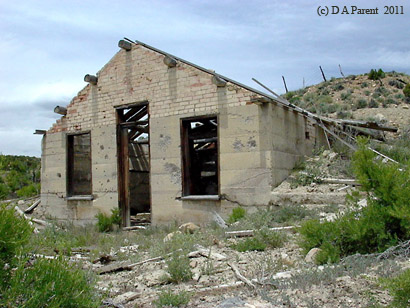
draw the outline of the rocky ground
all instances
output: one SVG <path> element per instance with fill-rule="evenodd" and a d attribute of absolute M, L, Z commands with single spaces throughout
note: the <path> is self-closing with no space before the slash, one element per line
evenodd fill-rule
<path fill-rule="evenodd" d="M 250 210 L 245 218 L 224 230 L 213 226 L 203 227 L 198 230 L 183 227 L 179 233 L 176 227 L 169 229 L 151 229 L 106 233 L 104 249 L 98 244 L 71 249 L 71 260 L 78 263 L 86 270 L 94 273 L 97 277 L 97 288 L 104 296 L 105 307 L 156 307 L 155 302 L 161 293 L 171 291 L 175 294 L 188 291 L 190 299 L 186 307 L 220 308 L 247 307 L 373 307 L 387 306 L 392 298 L 380 284 L 379 277 L 386 277 L 410 267 L 409 256 L 394 255 L 382 257 L 377 255 L 367 256 L 351 256 L 334 265 L 317 266 L 314 262 L 313 252 L 306 254 L 298 245 L 299 237 L 295 228 L 278 230 L 280 237 L 285 238 L 283 246 L 257 251 L 238 252 L 233 246 L 245 238 L 226 236 L 225 231 L 250 229 L 264 216 Z M 346 209 L 345 195 L 356 188 L 351 185 L 322 183 L 321 178 L 349 179 L 345 161 L 340 155 L 326 150 L 295 170 L 291 177 L 273 191 L 277 198 L 273 208 L 279 215 L 287 215 L 284 219 L 272 222 L 271 227 L 297 226 L 301 220 L 310 218 L 331 219 Z M 183 255 L 189 255 L 189 267 L 193 277 L 185 282 L 170 282 L 169 267 L 170 253 L 183 247 Z M 46 219 L 40 204 L 33 212 L 25 215 L 39 219 Z M 15 201 L 21 210 L 26 210 L 36 199 Z M 315 178 L 305 176 L 310 174 L 309 165 L 318 171 Z M 45 252 L 49 255 L 54 251 Z"/>
<path fill-rule="evenodd" d="M 231 239 L 206 248 L 209 252 L 208 256 L 194 254 L 190 259 L 190 266 L 194 274 L 192 279 L 187 282 L 176 284 L 166 283 L 167 267 L 164 260 L 149 262 L 135 267 L 131 270 L 102 274 L 98 283 L 100 289 L 105 291 L 114 304 L 121 304 L 125 307 L 155 307 L 152 303 L 161 291 L 170 289 L 174 292 L 189 291 L 192 297 L 187 307 L 218 307 L 222 308 L 235 307 L 368 307 L 375 303 L 385 306 L 392 300 L 387 292 L 380 287 L 376 278 L 386 276 L 397 270 L 410 267 L 410 260 L 400 259 L 379 260 L 375 257 L 361 257 L 346 259 L 342 264 L 331 266 L 317 266 L 304 256 L 297 244 L 297 236 L 290 230 L 287 235 L 289 240 L 283 247 L 259 252 L 237 252 L 229 246 L 236 239 Z M 234 272 L 229 264 L 237 268 L 241 274 L 251 282 L 250 286 L 241 281 Z M 87 265 L 96 270 L 104 266 L 100 264 Z M 145 255 L 141 259 L 149 259 L 150 255 Z"/>

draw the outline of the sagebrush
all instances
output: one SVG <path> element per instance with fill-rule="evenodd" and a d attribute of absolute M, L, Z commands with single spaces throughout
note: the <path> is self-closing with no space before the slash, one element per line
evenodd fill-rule
<path fill-rule="evenodd" d="M 397 244 L 399 240 L 405 240 L 410 238 L 410 212 L 408 208 L 408 200 L 410 200 L 410 170 L 409 165 L 400 165 L 392 163 L 382 163 L 371 150 L 367 148 L 366 140 L 359 140 L 359 150 L 353 155 L 353 163 L 356 177 L 361 184 L 362 189 L 367 193 L 367 206 L 362 208 L 354 207 L 333 221 L 308 220 L 300 225 L 299 231 L 301 235 L 301 245 L 306 252 L 315 247 L 322 248 L 317 260 L 318 263 L 337 262 L 341 257 L 356 253 L 364 254 L 383 251 L 389 247 Z M 352 200 L 358 200 L 358 196 L 352 196 Z"/>

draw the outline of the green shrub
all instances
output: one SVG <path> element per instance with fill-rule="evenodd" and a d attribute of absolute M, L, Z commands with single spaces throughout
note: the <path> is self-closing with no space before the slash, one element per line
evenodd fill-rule
<path fill-rule="evenodd" d="M 387 107 L 389 105 L 393 104 L 397 104 L 397 103 L 394 99 L 390 98 L 389 98 L 384 102 L 383 107 Z"/>
<path fill-rule="evenodd" d="M 342 100 L 346 100 L 350 98 L 353 92 L 351 89 L 349 89 L 345 92 L 341 93 L 340 97 L 341 97 Z"/>
<path fill-rule="evenodd" d="M 31 197 L 40 194 L 40 183 L 32 183 L 32 184 L 25 186 L 20 189 L 16 191 L 17 196 L 20 197 Z"/>
<path fill-rule="evenodd" d="M 404 127 L 402 133 L 397 139 L 389 140 L 387 144 L 383 143 L 371 143 L 372 148 L 380 152 L 397 161 L 402 164 L 406 164 L 410 162 L 410 127 L 408 128 Z"/>
<path fill-rule="evenodd" d="M 8 186 L 9 185 L 3 184 L 5 183 L 0 183 L 0 200 L 5 199 L 8 197 L 11 191 Z"/>
<path fill-rule="evenodd" d="M 120 214 L 120 210 L 119 208 L 115 208 L 111 210 L 112 214 L 111 217 L 111 221 L 113 225 L 117 225 L 120 226 L 122 221 L 122 219 Z"/>
<path fill-rule="evenodd" d="M 121 215 L 120 214 L 120 210 L 117 208 L 115 208 L 111 210 L 112 214 L 109 216 L 106 214 L 101 212 L 96 215 L 97 220 L 97 226 L 99 231 L 102 232 L 109 232 L 114 230 L 113 226 L 116 225 L 120 226 L 122 221 Z"/>
<path fill-rule="evenodd" d="M 167 267 L 167 271 L 170 276 L 166 278 L 171 282 L 177 283 L 187 281 L 192 278 L 193 274 L 189 265 L 190 261 L 187 255 L 184 254 L 179 251 L 177 251 L 172 253 L 172 254 L 166 261 Z"/>
<path fill-rule="evenodd" d="M 311 184 L 312 183 L 322 183 L 323 173 L 319 167 L 320 167 L 321 161 L 316 161 L 312 162 L 306 163 L 306 166 L 305 171 L 302 171 L 295 174 L 293 179 L 291 181 L 291 188 L 295 188 L 299 186 L 306 186 Z"/>
<path fill-rule="evenodd" d="M 368 105 L 369 108 L 377 108 L 379 107 L 379 103 L 373 99 L 371 99 Z"/>
<path fill-rule="evenodd" d="M 282 247 L 287 238 L 286 234 L 268 229 L 269 228 L 263 228 L 255 232 L 255 237 L 265 244 L 269 247 L 271 248 L 275 248 Z"/>
<path fill-rule="evenodd" d="M 410 213 L 408 209 L 408 200 L 410 200 L 410 186 L 408 180 L 410 176 L 410 166 L 401 166 L 394 164 L 385 164 L 377 161 L 373 152 L 367 148 L 365 140 L 359 139 L 359 150 L 353 155 L 353 164 L 356 177 L 368 195 L 367 206 L 361 209 L 354 208 L 331 222 L 327 221 L 321 222 L 314 220 L 304 222 L 299 229 L 301 236 L 301 246 L 307 253 L 311 248 L 318 247 L 324 251 L 318 262 L 335 262 L 341 257 L 356 253 L 364 254 L 383 251 L 389 247 L 396 244 L 400 240 L 410 239 Z"/>
<path fill-rule="evenodd" d="M 337 114 L 337 118 L 341 119 L 352 118 L 353 116 L 353 114 L 351 112 L 347 111 L 338 111 Z"/>
<path fill-rule="evenodd" d="M 366 108 L 367 106 L 367 101 L 364 99 L 359 99 L 356 104 L 356 108 L 359 109 Z"/>
<path fill-rule="evenodd" d="M 399 100 L 403 100 L 405 97 L 403 94 L 399 93 L 394 96 L 394 97 Z"/>
<path fill-rule="evenodd" d="M 340 252 L 338 247 L 328 242 L 324 242 L 321 246 L 321 250 L 316 256 L 315 263 L 318 264 L 322 264 L 335 263 L 339 262 L 340 258 Z"/>
<path fill-rule="evenodd" d="M 4 203 L 0 207 L 0 251 L 0 260 L 10 261 L 15 255 L 17 255 L 21 248 L 23 246 L 27 243 L 32 233 L 33 229 L 29 224 L 27 220 L 21 217 L 16 215 L 15 211 L 12 207 L 8 207 Z"/>
<path fill-rule="evenodd" d="M 387 83 L 391 86 L 393 86 L 397 88 L 398 89 L 402 89 L 404 88 L 404 84 L 401 82 L 397 80 L 391 80 Z"/>
<path fill-rule="evenodd" d="M 385 77 L 385 75 L 384 71 L 380 68 L 377 72 L 375 69 L 371 69 L 371 70 L 368 75 L 368 78 L 371 80 L 376 80 L 381 79 Z"/>
<path fill-rule="evenodd" d="M 29 196 L 34 194 L 34 187 L 39 192 L 40 172 L 40 160 L 39 158 L 23 156 L 3 155 L 0 154 L 0 199 L 4 199 L 9 197 L 16 198 L 16 192 L 26 186 L 35 185 L 29 188 L 28 187 L 26 192 L 23 191 L 18 194 L 21 196 Z"/>
<path fill-rule="evenodd" d="M 264 251 L 268 245 L 262 241 L 259 237 L 250 237 L 252 238 L 247 238 L 243 240 L 241 240 L 237 243 L 233 245 L 232 244 L 232 248 L 240 252 L 253 251 Z"/>
<path fill-rule="evenodd" d="M 409 98 L 410 96 L 410 83 L 406 84 L 406 85 L 403 90 L 403 93 L 406 98 Z"/>
<path fill-rule="evenodd" d="M 104 213 L 101 212 L 96 215 L 97 221 L 98 219 L 97 224 L 98 230 L 101 232 L 108 232 L 113 230 L 113 227 L 111 217 Z"/>
<path fill-rule="evenodd" d="M 363 82 L 362 84 L 361 82 L 361 88 L 365 88 L 369 86 L 367 82 Z"/>
<path fill-rule="evenodd" d="M 232 209 L 232 213 L 229 217 L 228 219 L 228 223 L 233 223 L 238 221 L 245 217 L 246 213 L 246 211 L 243 207 L 239 206 Z"/>
<path fill-rule="evenodd" d="M 389 292 L 393 297 L 392 307 L 405 308 L 410 307 L 410 269 L 408 269 L 396 277 L 388 279 L 382 279 L 382 283 L 389 291 Z"/>
<path fill-rule="evenodd" d="M 305 208 L 301 206 L 278 206 L 280 207 L 274 209 L 272 215 L 272 219 L 276 222 L 278 223 L 293 222 L 299 221 L 303 219 L 308 216 L 310 215 L 309 211 Z"/>
<path fill-rule="evenodd" d="M 344 86 L 340 83 L 338 83 L 334 85 L 333 84 L 332 89 L 335 91 L 340 91 L 344 89 Z"/>
<path fill-rule="evenodd" d="M 379 87 L 375 90 L 375 93 L 377 93 L 381 95 L 382 96 L 387 97 L 392 93 L 384 87 L 381 86 Z"/>
<path fill-rule="evenodd" d="M 153 302 L 158 308 L 167 307 L 180 307 L 189 303 L 191 295 L 190 293 L 185 291 L 181 291 L 180 293 L 173 293 L 171 289 L 169 289 L 160 292 L 157 300 Z"/>
<path fill-rule="evenodd" d="M 40 258 L 35 261 L 33 265 L 27 267 L 26 262 L 22 262 L 13 273 L 9 282 L 9 286 L 4 292 L 0 303 L 3 302 L 2 307 L 23 307 L 27 308 L 48 307 L 53 308 L 98 307 L 99 301 L 97 294 L 94 289 L 92 281 L 86 276 L 85 272 L 75 266 L 70 264 L 62 258 L 54 259 L 46 259 Z"/>
<path fill-rule="evenodd" d="M 16 215 L 14 208 L 8 207 L 4 203 L 0 207 L 0 292 L 7 282 L 9 274 L 9 271 L 4 269 L 7 263 L 9 268 L 13 266 L 16 261 L 16 256 L 21 254 L 23 247 L 29 240 L 32 234 L 33 230 L 26 219 Z"/>

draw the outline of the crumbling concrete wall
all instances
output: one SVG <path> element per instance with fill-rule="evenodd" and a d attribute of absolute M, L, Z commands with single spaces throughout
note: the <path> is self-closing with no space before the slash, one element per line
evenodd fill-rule
<path fill-rule="evenodd" d="M 93 200 L 67 200 L 67 189 L 66 175 L 67 157 L 67 135 L 63 132 L 48 133 L 44 137 L 42 153 L 41 194 L 42 203 L 47 207 L 48 214 L 58 220 L 73 220 L 82 224 L 94 222 L 96 214 L 100 212 L 110 213 L 110 210 L 118 206 L 117 180 L 116 151 L 116 131 L 115 126 L 111 125 L 105 126 L 96 126 L 91 130 L 92 178 Z"/>
<path fill-rule="evenodd" d="M 92 221 L 98 211 L 106 212 L 118 206 L 116 140 L 116 107 L 145 101 L 149 102 L 150 130 L 152 220 L 154 224 L 169 222 L 173 220 L 201 222 L 207 222 L 213 209 L 226 214 L 232 207 L 239 205 L 269 205 L 271 188 L 285 177 L 295 161 L 311 147 L 303 140 L 308 127 L 301 116 L 273 104 L 256 105 L 250 102 L 257 94 L 229 82 L 225 87 L 218 87 L 212 83 L 212 75 L 179 61 L 176 67 L 170 68 L 163 63 L 164 56 L 137 44 L 131 51 L 120 50 L 98 73 L 98 85 L 87 85 L 72 101 L 67 107 L 68 113 L 54 124 L 45 137 L 42 165 L 42 201 L 50 210 L 50 214 L 60 219 L 76 219 L 84 222 Z M 182 200 L 181 157 L 181 131 L 180 122 L 182 118 L 215 114 L 218 118 L 220 200 Z M 66 199 L 66 133 L 90 131 L 92 146 L 92 165 L 93 201 L 71 201 Z"/>

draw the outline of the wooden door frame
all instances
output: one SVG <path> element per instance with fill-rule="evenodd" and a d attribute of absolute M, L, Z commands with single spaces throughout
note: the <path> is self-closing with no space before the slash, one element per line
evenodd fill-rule
<path fill-rule="evenodd" d="M 130 226 L 130 222 L 129 177 L 129 141 L 128 126 L 123 124 L 127 123 L 124 118 L 124 110 L 136 107 L 140 107 L 147 106 L 148 122 L 149 120 L 149 106 L 147 101 L 127 105 L 123 105 L 115 107 L 116 111 L 116 123 L 117 145 L 117 159 L 118 181 L 118 200 L 122 221 L 122 226 L 126 227 Z M 151 157 L 149 154 L 149 165 L 151 170 Z M 150 213 L 151 211 L 151 195 L 150 197 Z M 151 186 L 151 174 L 149 180 L 150 181 L 149 185 Z M 150 143 L 148 145 L 150 151 Z"/>

